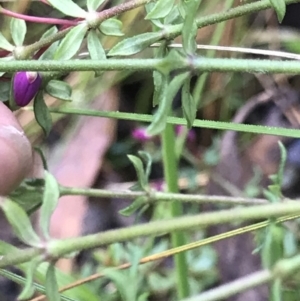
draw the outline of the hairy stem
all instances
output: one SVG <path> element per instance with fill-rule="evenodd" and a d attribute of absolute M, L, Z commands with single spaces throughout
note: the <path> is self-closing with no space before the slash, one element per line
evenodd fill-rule
<path fill-rule="evenodd" d="M 158 192 L 154 191 L 149 195 L 145 192 L 141 191 L 116 191 L 101 189 L 80 188 L 66 187 L 61 187 L 60 192 L 61 196 L 70 195 L 83 195 L 91 197 L 108 198 L 119 198 L 134 199 L 141 196 L 149 196 L 149 200 L 150 203 L 162 201 L 169 201 L 171 202 L 175 200 L 183 202 L 201 203 L 205 203 L 239 205 L 247 205 L 262 204 L 266 204 L 269 202 L 264 199 L 257 199 L 238 197 L 219 196 L 187 194 Z"/>
<path fill-rule="evenodd" d="M 217 224 L 238 222 L 253 220 L 259 220 L 265 218 L 278 217 L 292 214 L 296 215 L 300 213 L 300 203 L 296 202 L 284 202 L 275 204 L 254 206 L 245 208 L 238 208 L 226 210 L 221 210 L 217 212 L 209 212 L 197 215 L 180 217 L 167 220 L 150 222 L 149 223 L 103 232 L 82 237 L 66 239 L 61 241 L 50 241 L 46 247 L 46 255 L 52 257 L 61 257 L 65 255 L 76 251 L 89 249 L 113 243 L 126 241 L 147 235 L 157 236 L 176 231 L 192 230 L 206 227 Z M 25 262 L 44 252 L 44 249 L 24 249 L 1 257 L 0 264 L 0 268 Z"/>

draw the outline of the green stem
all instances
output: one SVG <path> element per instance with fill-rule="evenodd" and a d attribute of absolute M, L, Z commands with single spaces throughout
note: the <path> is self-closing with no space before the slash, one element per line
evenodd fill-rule
<path fill-rule="evenodd" d="M 263 270 L 243 277 L 224 285 L 222 285 L 214 289 L 212 289 L 201 294 L 181 301 L 209 301 L 226 300 L 231 297 L 241 292 L 245 291 L 249 289 L 265 283 L 270 282 L 273 278 L 271 271 Z"/>
<path fill-rule="evenodd" d="M 270 270 L 265 270 L 259 271 L 238 279 L 229 283 L 210 290 L 203 293 L 197 296 L 182 300 L 183 301 L 213 301 L 224 300 L 249 289 L 268 282 L 276 280 L 284 280 L 295 273 L 295 271 L 299 270 L 300 264 L 300 255 L 297 255 L 292 258 L 286 259 L 281 260 L 276 263 L 274 269 Z"/>
<path fill-rule="evenodd" d="M 60 187 L 60 196 L 73 195 L 82 195 L 90 197 L 111 198 L 134 199 L 141 196 L 149 196 L 149 201 L 150 203 L 162 201 L 169 201 L 171 202 L 175 200 L 183 202 L 190 202 L 202 204 L 203 203 L 217 204 L 244 205 L 266 204 L 269 202 L 264 199 L 256 199 L 240 197 L 221 196 L 205 195 L 196 195 L 175 193 L 155 192 L 151 192 L 150 195 L 146 192 L 140 191 L 116 191 L 100 189 L 81 188 L 65 187 Z"/>
<path fill-rule="evenodd" d="M 300 202 L 285 202 L 281 203 L 253 206 L 251 207 L 222 210 L 215 212 L 208 212 L 192 216 L 186 216 L 160 221 L 155 221 L 143 224 L 108 231 L 76 238 L 71 238 L 59 241 L 51 241 L 45 246 L 47 256 L 54 257 L 61 257 L 70 253 L 78 251 L 102 246 L 113 243 L 126 241 L 140 237 L 149 235 L 153 236 L 157 236 L 177 231 L 191 230 L 196 229 L 203 228 L 218 224 L 240 222 L 254 220 L 260 220 L 265 218 L 280 217 L 293 214 L 294 215 L 300 214 Z M 26 262 L 44 252 L 44 249 L 24 249 L 2 256 L 0 262 L 0 269 L 10 265 L 14 265 Z"/>
<path fill-rule="evenodd" d="M 227 130 L 250 133 L 262 134 L 295 138 L 300 138 L 300 131 L 297 129 L 291 129 L 275 127 L 268 127 L 259 125 L 239 124 L 232 123 L 228 122 L 223 122 L 207 120 L 202 120 L 196 119 L 193 124 L 193 127 L 210 128 L 210 129 Z M 65 108 L 49 108 L 49 112 L 55 113 L 75 115 L 101 117 L 117 119 L 136 121 L 143 122 L 153 122 L 153 115 L 145 114 L 128 113 L 124 112 L 104 111 L 99 111 L 88 109 L 64 107 Z M 174 117 L 167 117 L 167 123 L 172 124 L 186 125 L 186 120 L 182 118 Z M 27 107 L 26 110 L 32 110 L 32 107 Z"/>
<path fill-rule="evenodd" d="M 0 72 L 33 71 L 57 71 L 61 72 L 84 71 L 110 71 L 117 70 L 144 71 L 151 70 L 149 71 L 165 70 L 177 72 L 197 70 L 203 72 L 236 72 L 259 73 L 271 73 L 296 74 L 300 74 L 300 62 L 293 60 L 286 60 L 282 61 L 278 60 L 241 59 L 215 58 L 207 58 L 196 56 L 192 58 L 167 57 L 160 59 L 123 59 L 95 60 L 79 60 L 57 61 L 53 60 L 45 61 L 2 61 L 0 58 Z"/>
<path fill-rule="evenodd" d="M 263 0 L 259 1 L 255 1 L 251 3 L 238 6 L 229 10 L 217 13 L 202 17 L 197 20 L 197 24 L 198 28 L 202 28 L 211 25 L 249 14 L 261 11 L 267 9 L 272 8 L 271 1 L 267 0 Z M 179 25 L 174 25 L 168 29 L 165 29 L 165 36 L 171 39 L 176 37 L 180 35 L 182 30 L 182 24 L 177 24 Z M 286 4 L 296 3 L 300 0 L 285 0 Z"/>
<path fill-rule="evenodd" d="M 168 124 L 162 135 L 162 144 L 163 158 L 164 174 L 168 189 L 168 192 L 178 193 L 179 190 L 178 185 L 178 159 L 177 161 L 174 145 L 175 147 L 175 135 L 174 130 L 172 125 Z M 188 269 L 188 267 L 185 253 L 180 253 L 174 256 L 175 262 L 175 267 L 177 279 L 177 292 L 178 298 L 184 298 L 189 296 Z M 173 248 L 181 246 L 186 243 L 185 236 L 183 232 L 172 232 L 171 234 L 172 246 Z M 178 217 L 183 215 L 183 210 L 182 205 L 177 199 L 173 199 L 171 206 L 171 211 L 172 217 Z"/>

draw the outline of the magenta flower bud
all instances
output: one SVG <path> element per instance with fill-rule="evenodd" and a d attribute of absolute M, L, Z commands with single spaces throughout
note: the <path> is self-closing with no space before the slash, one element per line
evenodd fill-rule
<path fill-rule="evenodd" d="M 145 142 L 151 139 L 152 137 L 147 134 L 146 129 L 147 128 L 143 128 L 139 127 L 141 128 L 137 128 L 132 131 L 132 137 L 136 140 L 140 142 Z"/>
<path fill-rule="evenodd" d="M 42 79 L 38 72 L 30 72 L 20 71 L 22 72 L 17 72 L 14 77 L 13 84 L 13 90 L 15 102 L 18 106 L 23 107 L 27 105 L 34 97 L 37 93 L 41 85 L 42 81 Z"/>

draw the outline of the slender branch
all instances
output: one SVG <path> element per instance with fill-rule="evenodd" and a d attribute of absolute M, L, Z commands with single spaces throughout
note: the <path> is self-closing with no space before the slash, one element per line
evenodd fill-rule
<path fill-rule="evenodd" d="M 105 10 L 98 13 L 97 18 L 97 22 L 95 23 L 99 24 L 105 20 L 113 17 L 118 15 L 122 13 L 136 8 L 143 5 L 147 4 L 151 2 L 155 2 L 158 0 L 132 0 L 134 1 L 129 1 Z"/>
<path fill-rule="evenodd" d="M 215 24 L 232 19 L 263 10 L 267 9 L 272 8 L 272 3 L 268 0 L 260 0 L 262 1 L 257 1 L 250 3 L 238 6 L 229 10 L 213 14 L 199 18 L 196 22 L 199 29 L 207 26 Z M 181 34 L 182 24 L 179 24 L 165 29 L 166 32 L 165 37 L 172 39 L 176 37 Z M 285 3 L 288 4 L 300 2 L 300 0 L 285 0 Z"/>
<path fill-rule="evenodd" d="M 172 201 L 177 200 L 182 202 L 203 203 L 237 205 L 243 205 L 266 204 L 269 202 L 264 199 L 247 198 L 239 197 L 217 196 L 207 195 L 200 195 L 188 194 L 157 192 L 153 191 L 150 195 L 146 192 L 140 191 L 141 192 L 127 190 L 125 191 L 116 191 L 101 189 L 80 188 L 66 187 L 60 187 L 61 196 L 70 195 L 83 195 L 91 197 L 108 198 L 117 198 L 134 199 L 140 196 L 148 196 L 151 203 L 161 201 Z"/>
<path fill-rule="evenodd" d="M 260 49 L 241 47 L 224 46 L 214 45 L 207 45 L 197 44 L 197 49 L 200 50 L 213 50 L 218 51 L 235 52 L 249 54 L 253 54 L 267 56 L 271 56 L 283 58 L 288 59 L 300 60 L 300 55 L 295 53 L 287 52 L 283 51 L 279 51 L 264 49 Z M 183 45 L 179 43 L 173 43 L 166 46 L 169 48 L 183 49 Z M 155 43 L 150 46 L 150 47 L 157 48 L 155 47 L 160 47 L 161 43 Z M 83 56 L 83 55 L 87 57 L 89 54 L 88 52 L 80 54 Z"/>
<path fill-rule="evenodd" d="M 199 295 L 189 298 L 182 300 L 183 301 L 209 301 L 226 300 L 232 296 L 238 293 L 245 291 L 249 289 L 263 284 L 269 282 L 275 278 L 271 271 L 267 270 L 262 270 L 264 271 L 259 271 L 238 279 L 227 284 L 221 285 L 214 289 L 209 290 Z"/>
<path fill-rule="evenodd" d="M 156 236 L 177 231 L 191 230 L 196 229 L 203 228 L 217 224 L 247 221 L 289 215 L 295 215 L 300 213 L 300 203 L 296 202 L 285 202 L 275 204 L 254 206 L 247 208 L 238 208 L 226 210 L 221 210 L 217 212 L 209 212 L 192 216 L 188 216 L 160 221 L 156 221 L 124 228 L 103 232 L 82 237 L 66 239 L 61 241 L 50 241 L 46 247 L 48 256 L 57 258 L 73 252 L 102 246 L 113 243 L 126 241 L 147 235 Z M 0 261 L 0 268 L 25 262 L 35 257 L 44 251 L 41 249 L 27 249 L 17 251 L 2 257 Z"/>
<path fill-rule="evenodd" d="M 4 15 L 23 20 L 25 21 L 38 23 L 49 24 L 61 25 L 74 26 L 78 24 L 78 21 L 69 20 L 53 18 L 49 18 L 32 16 L 22 14 L 14 12 L 4 8 L 0 5 L 0 13 L 4 14 Z"/>
<path fill-rule="evenodd" d="M 261 134 L 295 138 L 300 138 L 300 133 L 298 129 L 291 129 L 276 127 L 269 127 L 258 125 L 243 124 L 239 124 L 227 122 L 223 122 L 207 120 L 202 120 L 196 119 L 193 124 L 193 127 L 210 128 L 210 129 L 227 130 L 242 132 Z M 89 109 L 82 109 L 66 107 L 64 108 L 49 108 L 50 112 L 54 113 L 76 115 L 101 117 L 135 121 L 144 122 L 150 122 L 154 119 L 152 115 L 144 114 L 129 113 L 123 112 L 97 111 Z M 186 120 L 182 118 L 174 117 L 168 117 L 167 120 L 168 123 L 173 124 L 186 125 Z M 33 107 L 22 108 L 28 110 L 33 110 Z"/>
<path fill-rule="evenodd" d="M 147 235 L 157 236 L 175 231 L 189 230 L 202 228 L 218 224 L 238 222 L 253 220 L 259 220 L 265 218 L 278 217 L 288 215 L 296 215 L 300 213 L 300 203 L 296 202 L 285 202 L 275 204 L 254 206 L 247 208 L 238 208 L 226 210 L 221 210 L 217 212 L 209 212 L 192 216 L 186 216 L 167 220 L 150 222 L 146 224 L 142 224 L 115 230 L 111 230 L 82 237 L 66 239 L 61 241 L 50 241 L 47 246 L 47 255 L 51 257 L 60 257 L 78 250 L 84 250 L 101 246 L 113 243 L 126 241 Z M 44 252 L 42 249 L 34 249 L 30 248 L 13 252 L 7 255 L 2 256 L 0 262 L 0 269 L 10 265 L 14 265 L 26 262 Z"/>
<path fill-rule="evenodd" d="M 293 273 L 299 269 L 300 265 L 300 255 L 297 255 L 292 258 L 287 259 L 283 259 L 277 262 L 272 270 L 264 270 L 250 274 L 237 280 L 231 282 L 205 292 L 199 295 L 186 299 L 181 301 L 214 301 L 223 300 L 235 295 L 238 293 L 245 291 L 251 288 L 274 280 L 279 279 L 283 280 L 293 275 Z"/>

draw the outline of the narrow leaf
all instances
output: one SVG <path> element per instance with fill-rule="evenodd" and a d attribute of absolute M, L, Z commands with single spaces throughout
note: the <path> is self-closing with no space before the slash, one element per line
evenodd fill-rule
<path fill-rule="evenodd" d="M 88 33 L 87 42 L 88 49 L 91 59 L 97 60 L 106 59 L 106 56 L 105 51 L 96 32 L 97 31 L 92 30 Z"/>
<path fill-rule="evenodd" d="M 82 8 L 72 1 L 70 0 L 47 0 L 51 5 L 61 12 L 68 16 L 70 16 L 80 18 L 85 18 L 87 14 L 87 12 L 82 9 Z"/>
<path fill-rule="evenodd" d="M 95 11 L 99 8 L 101 4 L 103 4 L 105 0 L 87 0 L 87 7 L 89 11 Z"/>
<path fill-rule="evenodd" d="M 159 107 L 156 113 L 155 114 L 152 122 L 147 129 L 148 134 L 153 135 L 159 134 L 160 132 L 164 130 L 166 123 L 168 115 L 170 112 L 173 100 L 176 95 L 181 87 L 184 81 L 188 78 L 189 74 L 190 73 L 186 72 L 176 76 L 173 78 L 169 85 L 164 88 L 162 88 L 162 92 L 164 93 L 164 97 L 160 103 L 159 102 Z"/>
<path fill-rule="evenodd" d="M 7 40 L 2 34 L 0 31 L 0 48 L 8 51 L 12 51 L 14 48 L 14 46 L 9 42 Z"/>
<path fill-rule="evenodd" d="M 149 177 L 151 172 L 152 163 L 152 159 L 149 153 L 145 151 L 139 151 L 138 153 L 141 158 L 145 161 L 146 165 L 145 175 L 149 181 Z"/>
<path fill-rule="evenodd" d="M 138 210 L 144 205 L 146 200 L 147 200 L 147 197 L 143 196 L 141 196 L 139 197 L 133 201 L 130 205 L 123 209 L 118 212 L 124 216 L 130 216 L 136 212 Z"/>
<path fill-rule="evenodd" d="M 49 228 L 51 217 L 57 205 L 60 193 L 59 192 L 59 186 L 54 176 L 49 173 L 50 172 L 45 171 L 45 186 L 44 190 L 42 206 L 41 205 L 40 222 L 40 227 L 45 238 L 49 238 Z"/>
<path fill-rule="evenodd" d="M 33 295 L 35 291 L 35 288 L 33 284 L 34 282 L 34 276 L 37 269 L 40 264 L 42 263 L 43 259 L 43 258 L 39 256 L 30 261 L 26 268 L 26 282 L 24 287 L 22 291 L 18 297 L 18 300 L 26 300 L 30 299 Z"/>
<path fill-rule="evenodd" d="M 276 12 L 279 23 L 281 23 L 285 15 L 286 11 L 286 5 L 285 0 L 270 0 L 270 2 L 275 11 Z"/>
<path fill-rule="evenodd" d="M 143 163 L 141 159 L 137 157 L 132 155 L 129 155 L 127 156 L 129 159 L 133 164 L 137 174 L 138 182 L 143 190 L 147 190 L 148 183 L 147 178 L 145 174 Z"/>
<path fill-rule="evenodd" d="M 146 15 L 145 19 L 158 19 L 166 17 L 171 11 L 174 5 L 175 1 L 176 0 L 158 0 L 152 10 Z"/>
<path fill-rule="evenodd" d="M 99 28 L 101 32 L 105 35 L 110 36 L 123 36 L 124 34 L 122 31 L 122 22 L 119 20 L 112 18 L 107 20 L 106 20 L 101 23 Z"/>
<path fill-rule="evenodd" d="M 55 80 L 51 80 L 47 85 L 45 89 L 47 93 L 53 97 L 63 100 L 68 101 L 72 101 L 71 94 L 72 96 L 72 90 L 71 86 L 67 83 L 63 81 Z"/>
<path fill-rule="evenodd" d="M 43 192 L 42 194 L 42 189 L 44 185 L 43 183 L 40 183 L 40 185 L 30 185 L 26 179 L 21 185 L 10 194 L 9 193 L 9 198 L 13 200 L 16 203 L 29 215 L 35 211 L 40 207 L 42 200 Z M 43 182 L 43 179 L 39 181 Z"/>
<path fill-rule="evenodd" d="M 54 55 L 59 44 L 59 41 L 57 41 L 53 43 L 41 54 L 41 56 L 37 59 L 42 60 L 49 60 L 53 59 Z M 42 35 L 41 40 L 49 37 L 56 33 L 57 33 L 58 30 L 56 26 L 53 26 Z"/>
<path fill-rule="evenodd" d="M 12 18 L 10 24 L 10 29 L 12 38 L 16 46 L 22 46 L 24 41 L 27 29 L 26 24 L 27 23 L 23 20 L 15 18 Z"/>
<path fill-rule="evenodd" d="M 123 40 L 117 44 L 109 51 L 108 56 L 126 56 L 135 54 L 143 50 L 148 47 L 155 42 L 162 38 L 162 33 L 160 32 L 152 32 L 150 33 L 145 33 L 129 38 Z"/>
<path fill-rule="evenodd" d="M 166 81 L 167 77 L 162 75 L 162 73 L 158 71 L 153 71 L 153 78 L 154 88 L 153 99 L 152 103 L 154 107 L 155 106 L 159 104 L 160 100 L 160 96 L 162 92 L 162 88 L 166 83 L 162 82 L 165 81 Z M 167 43 L 163 41 L 159 48 L 155 50 L 155 57 L 158 58 L 162 58 L 166 56 L 167 52 Z"/>
<path fill-rule="evenodd" d="M 50 27 L 46 32 L 45 31 L 41 37 L 41 41 L 43 39 L 45 39 L 49 37 L 58 32 L 58 30 L 56 26 L 54 26 Z"/>
<path fill-rule="evenodd" d="M 182 33 L 183 47 L 186 52 L 186 53 L 191 54 L 195 52 L 196 48 L 196 37 L 198 28 L 197 27 L 195 19 L 196 19 L 197 12 L 200 2 L 200 0 L 188 0 L 190 1 L 186 1 L 182 2 L 186 13 L 186 17 L 185 17 L 182 29 Z"/>
<path fill-rule="evenodd" d="M 59 292 L 59 290 L 55 273 L 55 266 L 52 264 L 50 264 L 47 270 L 46 277 L 45 285 L 46 295 L 49 301 L 60 301 L 61 299 Z"/>
<path fill-rule="evenodd" d="M 34 112 L 37 123 L 40 125 L 44 132 L 47 137 L 50 132 L 52 127 L 52 120 L 51 115 L 46 104 L 45 103 L 43 96 L 43 92 L 41 90 L 37 95 L 34 101 Z"/>
<path fill-rule="evenodd" d="M 280 150 L 280 154 L 281 154 L 280 158 L 280 162 L 278 172 L 278 184 L 280 190 L 282 183 L 284 174 L 284 170 L 287 158 L 287 153 L 286 149 L 281 141 L 278 142 L 278 143 Z"/>
<path fill-rule="evenodd" d="M 181 99 L 182 103 L 182 107 L 184 115 L 187 121 L 187 125 L 189 129 L 190 128 L 193 126 L 193 123 L 196 118 L 197 106 L 196 102 L 190 92 L 190 79 L 187 79 L 183 85 L 182 90 L 182 95 Z"/>
<path fill-rule="evenodd" d="M 80 24 L 72 29 L 65 37 L 61 42 L 58 47 L 54 55 L 54 59 L 59 60 L 67 60 L 73 57 L 78 51 L 81 45 L 85 35 L 88 29 L 86 24 Z"/>
<path fill-rule="evenodd" d="M 15 233 L 20 240 L 27 245 L 34 246 L 40 246 L 40 240 L 39 238 L 33 229 L 29 218 L 23 209 L 17 204 L 9 199 L 5 199 L 0 205 L 9 223 L 12 227 Z"/>

